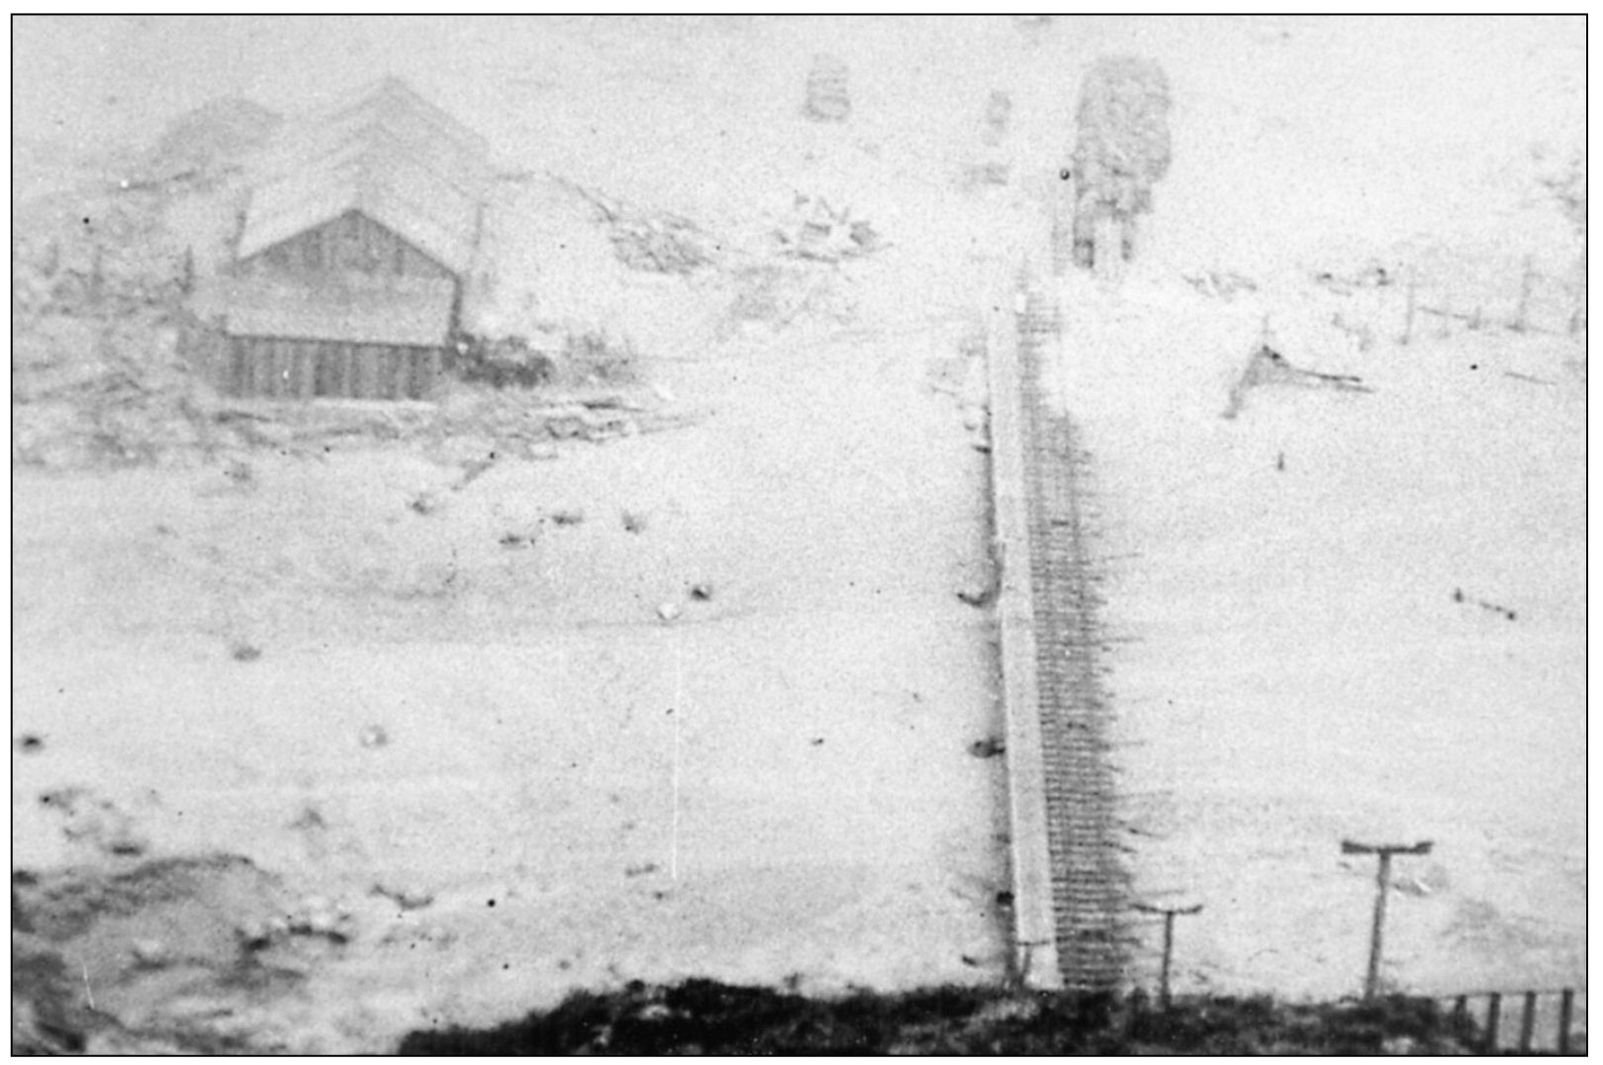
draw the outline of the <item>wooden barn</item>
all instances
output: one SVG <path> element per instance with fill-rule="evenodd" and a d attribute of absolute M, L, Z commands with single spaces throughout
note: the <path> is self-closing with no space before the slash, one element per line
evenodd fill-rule
<path fill-rule="evenodd" d="M 477 251 L 490 172 L 484 141 L 395 79 L 387 79 L 352 101 L 335 106 L 278 138 L 251 163 L 252 182 L 228 281 L 220 386 L 229 395 L 248 397 L 422 399 L 433 393 L 458 317 Z"/>

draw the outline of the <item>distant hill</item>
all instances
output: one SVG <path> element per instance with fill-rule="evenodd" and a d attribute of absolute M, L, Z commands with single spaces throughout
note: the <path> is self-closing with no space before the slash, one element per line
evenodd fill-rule
<path fill-rule="evenodd" d="M 235 162 L 270 138 L 284 122 L 281 115 L 256 103 L 237 97 L 226 97 L 211 101 L 181 116 L 169 123 L 154 148 L 141 164 L 142 178 L 157 180 L 197 171 L 212 171 Z"/>

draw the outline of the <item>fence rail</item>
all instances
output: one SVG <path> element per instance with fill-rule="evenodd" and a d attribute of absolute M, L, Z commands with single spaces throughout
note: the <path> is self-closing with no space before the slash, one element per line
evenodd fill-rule
<path fill-rule="evenodd" d="M 1531 258 L 1491 265 L 1479 260 L 1467 266 L 1428 260 L 1407 263 L 1390 272 L 1378 266 L 1351 276 L 1316 274 L 1319 298 L 1299 311 L 1320 313 L 1333 325 L 1349 335 L 1362 351 L 1377 343 L 1415 344 L 1467 333 L 1502 330 L 1526 334 L 1573 336 L 1585 332 L 1587 324 L 1584 270 L 1537 266 Z M 1199 275 L 1189 279 L 1201 292 L 1229 295 L 1253 282 L 1235 275 Z"/>

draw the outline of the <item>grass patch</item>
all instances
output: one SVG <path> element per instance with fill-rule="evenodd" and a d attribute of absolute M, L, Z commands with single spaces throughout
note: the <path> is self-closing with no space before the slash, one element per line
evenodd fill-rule
<path fill-rule="evenodd" d="M 456 1055 L 655 1054 L 1129 1054 L 1296 1054 L 1461 1053 L 1476 1046 L 1481 1035 L 1469 1019 L 1450 1015 L 1431 1000 L 1394 997 L 1370 1002 L 1286 1004 L 1268 997 L 1183 999 L 1161 1012 L 1141 993 L 1126 997 L 1018 993 L 989 988 L 944 986 L 893 994 L 859 991 L 837 998 L 811 998 L 787 991 L 694 980 L 668 987 L 632 983 L 614 992 L 578 991 L 552 1010 L 489 1029 L 456 1028 L 411 1032 L 401 1043 L 399 1053 Z"/>

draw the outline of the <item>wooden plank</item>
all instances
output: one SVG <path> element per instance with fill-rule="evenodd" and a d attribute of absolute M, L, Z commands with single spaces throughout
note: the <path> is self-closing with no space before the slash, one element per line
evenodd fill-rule
<path fill-rule="evenodd" d="M 244 397 L 253 394 L 253 346 L 249 338 L 234 338 L 238 346 L 237 350 L 238 356 L 236 364 L 237 376 L 235 380 L 237 396 Z"/>
<path fill-rule="evenodd" d="M 266 398 L 273 398 L 276 394 L 277 370 L 276 362 L 277 352 L 276 342 L 270 339 L 264 339 L 258 342 L 259 353 L 256 364 L 257 395 Z"/>
<path fill-rule="evenodd" d="M 356 362 L 354 379 L 351 383 L 351 399 L 373 399 L 373 354 L 372 345 L 359 344 L 354 346 L 354 362 Z"/>
<path fill-rule="evenodd" d="M 383 394 L 384 398 L 393 400 L 403 398 L 405 387 L 405 374 L 407 366 L 406 348 L 392 346 L 386 349 L 384 356 L 384 381 Z"/>
<path fill-rule="evenodd" d="M 427 399 L 435 395 L 440 380 L 442 361 L 442 351 L 437 348 L 430 348 L 427 352 L 423 363 L 424 375 L 417 398 L 422 399 Z"/>
<path fill-rule="evenodd" d="M 416 398 L 422 353 L 422 349 L 412 348 L 402 348 L 399 353 L 400 357 L 398 394 L 401 398 L 412 399 Z"/>
<path fill-rule="evenodd" d="M 255 338 L 253 342 L 252 365 L 252 395 L 258 397 L 271 397 L 273 381 L 273 346 L 271 340 L 263 338 Z"/>
<path fill-rule="evenodd" d="M 340 373 L 339 377 L 340 387 L 338 395 L 345 398 L 354 398 L 357 394 L 356 369 L 356 344 L 342 344 L 340 348 Z"/>
<path fill-rule="evenodd" d="M 309 399 L 314 394 L 315 382 L 315 341 L 296 341 L 294 347 L 294 394 L 299 399 Z"/>
<path fill-rule="evenodd" d="M 377 358 L 377 391 L 379 398 L 388 400 L 395 398 L 394 391 L 396 363 L 396 349 L 391 346 L 382 346 L 378 349 Z"/>
<path fill-rule="evenodd" d="M 361 381 L 360 392 L 361 398 L 372 399 L 379 398 L 379 375 L 381 366 L 382 350 L 375 345 L 364 344 L 359 346 L 359 376 Z"/>
<path fill-rule="evenodd" d="M 1500 993 L 1492 992 L 1488 997 L 1487 1017 L 1484 1028 L 1485 1034 L 1485 1044 L 1484 1049 L 1486 1053 L 1493 1054 L 1497 1052 L 1499 1042 L 1502 998 Z"/>
<path fill-rule="evenodd" d="M 351 343 L 348 348 L 347 377 L 345 384 L 345 397 L 350 398 L 363 398 L 363 370 L 364 364 L 361 344 Z"/>
<path fill-rule="evenodd" d="M 393 399 L 396 363 L 396 348 L 387 345 L 378 347 L 376 354 L 376 377 L 375 390 L 378 399 Z"/>
<path fill-rule="evenodd" d="M 1558 1027 L 1558 1054 L 1567 1055 L 1572 1052 L 1571 1030 L 1573 1019 L 1575 993 L 1573 989 L 1565 988 L 1561 994 Z"/>
<path fill-rule="evenodd" d="M 292 368 L 292 342 L 285 340 L 274 340 L 273 345 L 273 364 L 272 385 L 274 398 L 284 399 L 290 395 L 290 375 Z"/>
<path fill-rule="evenodd" d="M 228 341 L 227 361 L 223 384 L 223 390 L 228 396 L 243 397 L 249 394 L 248 372 L 249 370 L 248 343 L 244 338 L 230 337 Z"/>
<path fill-rule="evenodd" d="M 1033 989 L 1056 989 L 1062 986 L 1054 919 L 1051 859 L 1048 840 L 1045 767 L 1039 711 L 1039 685 L 1031 571 L 1025 444 L 1021 419 L 1016 317 L 1011 279 L 997 278 L 990 293 L 988 355 L 991 479 L 998 589 L 997 610 L 1005 716 L 1016 968 L 1024 985 Z"/>
<path fill-rule="evenodd" d="M 335 364 L 331 344 L 320 343 L 314 346 L 313 357 L 313 395 L 319 397 L 331 395 L 332 375 Z"/>
<path fill-rule="evenodd" d="M 247 341 L 247 364 L 245 370 L 247 383 L 247 394 L 252 398 L 262 396 L 267 382 L 268 369 L 264 368 L 268 354 L 265 342 L 258 338 L 252 338 Z"/>
<path fill-rule="evenodd" d="M 276 398 L 286 398 L 290 393 L 290 384 L 289 379 L 292 367 L 292 343 L 285 340 L 275 340 L 272 345 L 273 356 L 272 363 L 272 395 Z"/>
<path fill-rule="evenodd" d="M 402 367 L 402 386 L 399 393 L 401 398 L 417 399 L 423 375 L 422 368 L 427 349 L 409 348 L 404 350 L 405 357 Z"/>

